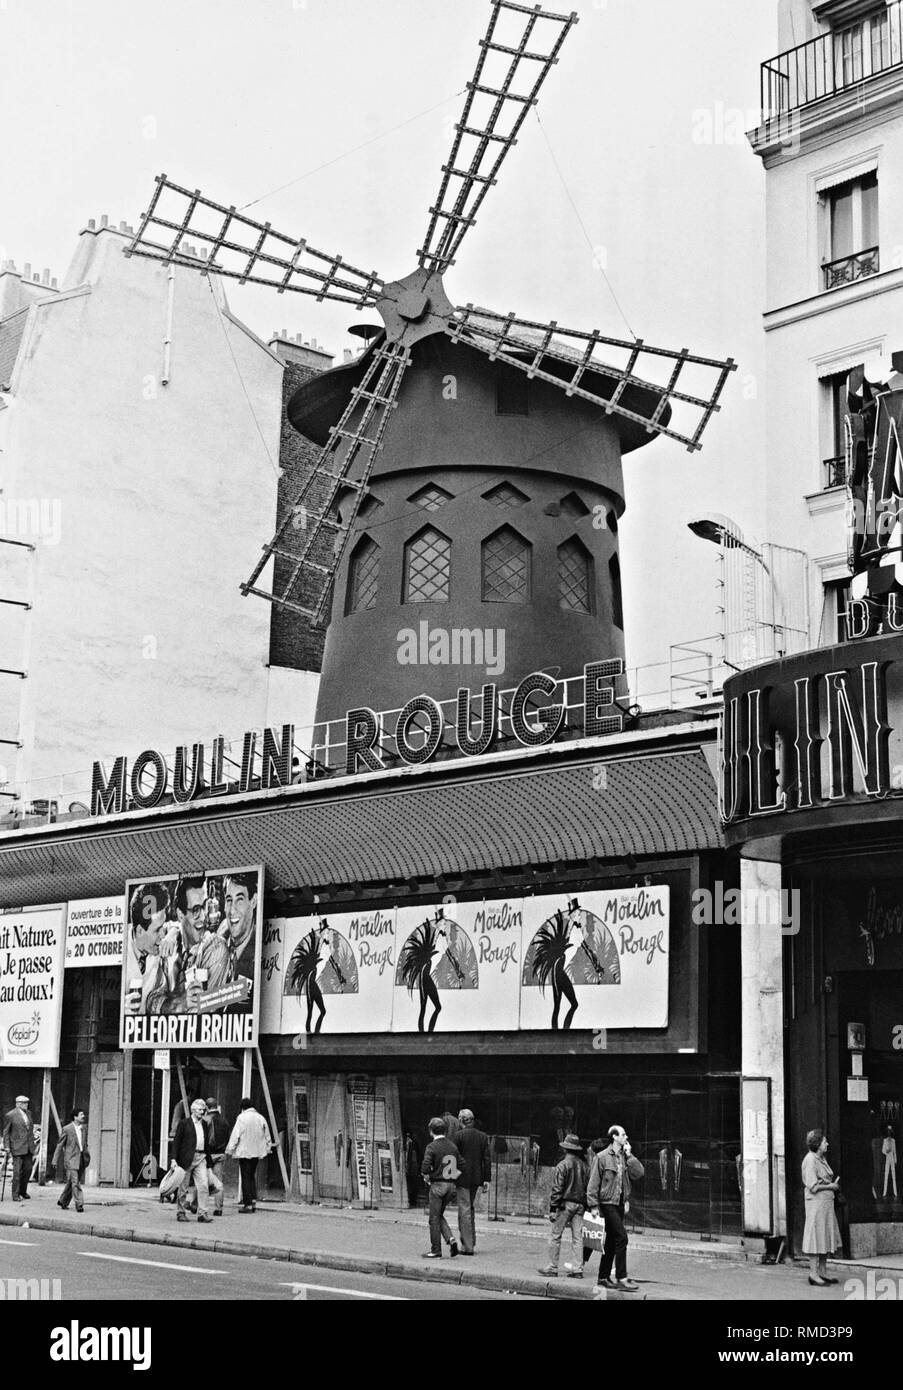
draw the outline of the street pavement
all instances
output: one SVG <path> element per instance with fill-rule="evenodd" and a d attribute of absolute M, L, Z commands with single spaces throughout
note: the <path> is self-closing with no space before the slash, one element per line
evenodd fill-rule
<path fill-rule="evenodd" d="M 195 1250 L 162 1249 L 160 1245 L 30 1228 L 0 1238 L 0 1286 L 16 1281 L 6 1298 L 15 1294 L 19 1302 L 40 1292 L 51 1299 L 147 1303 L 162 1300 L 351 1301 L 435 1301 L 448 1299 L 450 1293 L 441 1285 L 335 1270 L 326 1271 L 290 1266 L 283 1261 Z M 455 1300 L 505 1300 L 515 1296 L 458 1286 L 451 1292 Z M 46 1281 L 37 1289 L 33 1281 Z"/>
<path fill-rule="evenodd" d="M 32 1201 L 25 1203 L 0 1202 L 0 1239 L 23 1240 L 22 1222 L 35 1232 L 51 1230 L 67 1237 L 90 1237 L 92 1251 L 98 1241 L 137 1242 L 143 1246 L 169 1246 L 221 1256 L 249 1256 L 282 1263 L 284 1280 L 301 1283 L 314 1279 L 313 1270 L 330 1270 L 329 1284 L 342 1283 L 333 1276 L 338 1270 L 407 1285 L 407 1297 L 416 1297 L 410 1286 L 440 1285 L 439 1297 L 454 1297 L 473 1292 L 585 1300 L 592 1297 L 599 1256 L 592 1256 L 586 1279 L 549 1279 L 538 1272 L 546 1262 L 548 1223 L 478 1219 L 477 1254 L 472 1258 L 422 1260 L 428 1245 L 425 1211 L 387 1212 L 272 1202 L 261 1203 L 255 1215 L 240 1215 L 236 1201 L 227 1201 L 225 1214 L 211 1224 L 177 1223 L 174 1206 L 160 1203 L 155 1189 L 86 1189 L 86 1212 L 61 1211 L 57 1205 L 59 1185 L 31 1186 Z M 765 1267 L 758 1262 L 762 1246 L 754 1241 L 748 1251 L 739 1241 L 711 1243 L 648 1235 L 630 1238 L 629 1273 L 641 1286 L 636 1294 L 608 1294 L 611 1301 L 690 1300 L 694 1301 L 837 1302 L 849 1296 L 844 1280 L 866 1275 L 865 1266 L 832 1263 L 829 1270 L 840 1282 L 828 1290 L 809 1287 L 804 1262 Z M 903 1269 L 880 1271 L 903 1279 Z M 135 1286 L 129 1272 L 129 1297 Z"/>

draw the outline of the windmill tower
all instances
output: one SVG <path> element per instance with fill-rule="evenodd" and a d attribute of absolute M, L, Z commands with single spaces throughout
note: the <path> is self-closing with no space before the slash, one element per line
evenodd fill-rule
<path fill-rule="evenodd" d="M 623 655 L 617 522 L 624 508 L 621 456 L 662 434 L 695 451 L 734 364 L 603 335 L 451 302 L 443 283 L 577 18 L 503 0 L 492 0 L 489 21 L 413 272 L 390 283 L 335 256 L 161 177 L 127 253 L 198 265 L 183 249 L 190 242 L 206 247 L 202 271 L 333 300 L 376 315 L 363 356 L 303 386 L 290 401 L 289 418 L 322 449 L 315 466 L 242 589 L 328 626 L 317 720 L 340 718 L 354 704 L 396 710 L 426 688 L 439 701 L 490 679 L 512 686 L 533 669 L 573 674 L 591 657 Z"/>

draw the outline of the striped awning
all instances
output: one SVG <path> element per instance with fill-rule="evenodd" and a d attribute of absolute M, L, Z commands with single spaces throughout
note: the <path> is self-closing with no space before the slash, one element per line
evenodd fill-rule
<path fill-rule="evenodd" d="M 714 777 L 706 755 L 698 745 L 679 750 L 513 770 L 495 768 L 476 776 L 453 770 L 414 785 L 290 788 L 278 796 L 228 807 L 209 802 L 95 828 L 86 822 L 59 827 L 59 834 L 28 835 L 20 832 L 0 842 L 0 907 L 19 906 L 120 893 L 127 879 L 263 862 L 270 890 L 392 882 L 551 863 L 625 859 L 699 852 L 723 846 Z"/>

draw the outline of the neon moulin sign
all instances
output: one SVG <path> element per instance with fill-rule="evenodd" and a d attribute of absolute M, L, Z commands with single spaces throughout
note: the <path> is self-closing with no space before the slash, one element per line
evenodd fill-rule
<path fill-rule="evenodd" d="M 476 701 L 468 688 L 461 687 L 453 701 L 439 702 L 424 693 L 413 698 L 400 710 L 379 713 L 364 705 L 346 712 L 343 739 L 331 746 L 343 748 L 344 774 L 350 776 L 385 771 L 396 761 L 413 766 L 432 761 L 443 747 L 472 758 L 489 753 L 509 731 L 516 743 L 529 749 L 551 743 L 579 724 L 584 738 L 621 733 L 624 714 L 617 706 L 611 681 L 625 672 L 622 658 L 586 663 L 582 676 L 562 682 L 542 671 L 529 674 L 511 691 L 500 691 L 495 683 L 484 684 Z M 287 786 L 303 778 L 292 724 L 244 732 L 236 757 L 224 735 L 214 737 L 208 751 L 202 742 L 179 746 L 169 757 L 155 749 L 143 750 L 130 764 L 125 754 L 116 757 L 109 774 L 98 760 L 93 764 L 90 806 L 93 816 L 154 808 L 169 799 L 180 805 L 199 799 Z M 315 775 L 317 758 L 309 754 L 309 775 Z M 577 684 L 578 692 L 569 696 L 568 687 Z"/>

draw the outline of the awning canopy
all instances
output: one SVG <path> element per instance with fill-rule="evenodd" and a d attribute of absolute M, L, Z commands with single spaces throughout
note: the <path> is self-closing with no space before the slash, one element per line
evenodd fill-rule
<path fill-rule="evenodd" d="M 690 853 L 723 847 L 714 778 L 705 754 L 697 745 L 681 750 L 510 771 L 498 769 L 475 776 L 454 773 L 411 787 L 306 788 L 303 794 L 225 808 L 206 802 L 162 816 L 94 829 L 81 824 L 26 841 L 17 834 L 0 844 L 0 907 L 21 906 L 122 893 L 125 880 L 263 862 L 268 889 L 390 882 L 549 863 Z"/>

